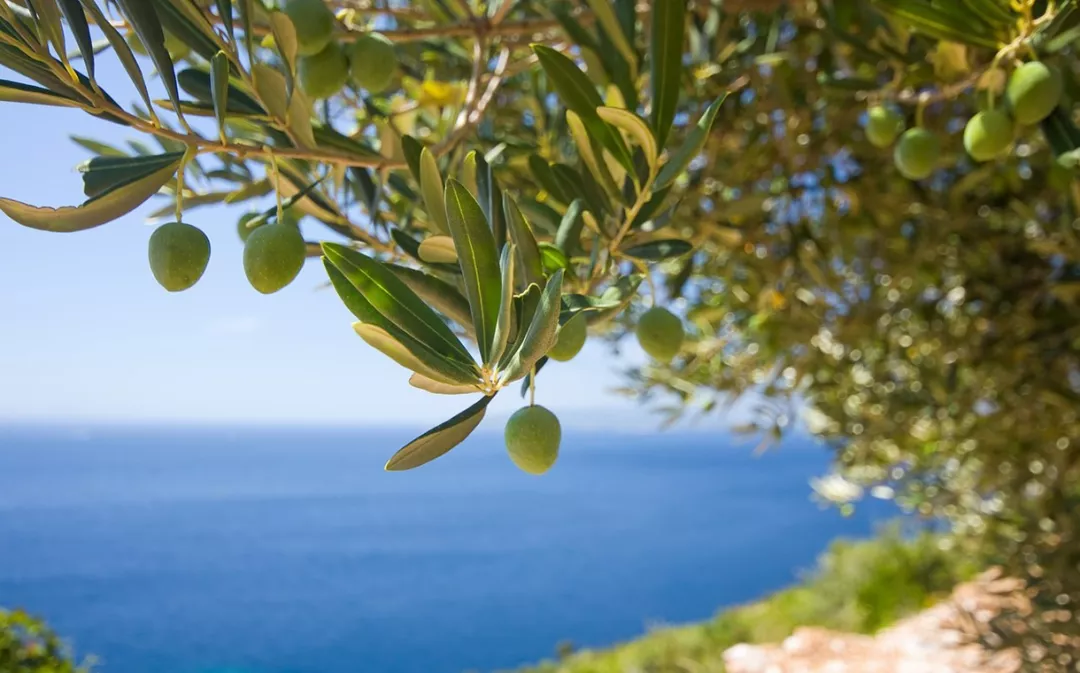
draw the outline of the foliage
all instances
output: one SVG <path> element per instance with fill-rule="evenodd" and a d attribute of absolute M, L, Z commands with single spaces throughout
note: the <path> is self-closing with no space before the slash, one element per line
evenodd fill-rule
<path fill-rule="evenodd" d="M 48 626 L 23 612 L 17 611 L 10 612 L 0 609 L 0 669 L 6 673 L 88 673 L 90 668 L 75 665 L 68 650 Z"/>
<path fill-rule="evenodd" d="M 947 595 L 955 584 L 968 578 L 976 571 L 974 561 L 945 548 L 942 537 L 924 533 L 906 541 L 893 527 L 874 540 L 856 542 L 838 541 L 820 558 L 817 567 L 800 583 L 757 602 L 721 611 L 712 620 L 699 624 L 657 629 L 636 640 L 607 650 L 584 651 L 555 662 L 546 662 L 534 668 L 522 669 L 522 673 L 613 673 L 636 670 L 664 673 L 684 672 L 689 661 L 697 671 L 723 671 L 721 653 L 740 642 L 779 642 L 800 626 L 818 626 L 846 632 L 871 633 L 925 607 Z"/>
<path fill-rule="evenodd" d="M 569 319 L 585 320 L 594 334 L 620 338 L 654 305 L 667 304 L 686 324 L 676 357 L 628 373 L 628 390 L 648 400 L 666 399 L 672 419 L 696 406 L 712 413 L 749 390 L 766 396 L 751 430 L 779 438 L 802 406 L 810 429 L 833 445 L 846 492 L 875 488 L 924 515 L 947 518 L 958 533 L 985 538 L 1012 572 L 1030 579 L 1040 608 L 1022 639 L 1034 663 L 1052 667 L 1073 656 L 1065 634 L 1080 635 L 1077 616 L 1066 607 L 1080 601 L 1080 492 L 1080 291 L 1080 130 L 1074 125 L 1080 12 L 1076 0 L 713 0 L 638 2 L 634 0 L 429 0 L 413 3 L 336 0 L 277 3 L 260 0 L 122 0 L 25 0 L 0 3 L 0 62 L 23 79 L 0 82 L 4 101 L 75 108 L 154 138 L 158 150 L 136 141 L 124 149 L 76 138 L 96 156 L 82 166 L 86 203 L 56 210 L 0 198 L 0 211 L 29 228 L 68 232 L 103 225 L 161 192 L 168 203 L 154 214 L 197 225 L 203 207 L 248 202 L 256 214 L 240 226 L 301 226 L 307 256 L 323 256 L 328 275 L 365 341 L 410 370 L 412 385 L 435 394 L 479 394 L 479 400 L 391 456 L 387 469 L 410 469 L 445 454 L 477 428 L 493 395 L 518 382 L 535 393 L 547 355 Z M 261 292 L 277 291 L 296 276 L 300 245 L 267 255 L 254 233 L 248 271 Z M 123 106 L 94 77 L 106 49 L 121 61 L 142 101 Z"/>

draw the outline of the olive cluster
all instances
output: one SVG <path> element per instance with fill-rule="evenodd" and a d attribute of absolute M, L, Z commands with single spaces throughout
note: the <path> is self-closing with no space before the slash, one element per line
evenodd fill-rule
<path fill-rule="evenodd" d="M 966 124 L 963 136 L 964 148 L 973 160 L 983 162 L 993 160 L 1007 151 L 1013 141 L 1016 127 L 1037 124 L 1053 112 L 1061 99 L 1063 88 L 1061 75 L 1055 68 L 1038 61 L 1023 63 L 1011 73 L 1004 91 L 1004 105 L 983 110 L 974 115 Z M 891 108 L 879 105 L 869 108 L 866 128 L 867 140 L 877 148 L 886 148 L 894 145 L 894 162 L 899 172 L 905 177 L 912 180 L 924 179 L 932 174 L 938 162 L 940 151 L 939 139 L 931 132 L 919 126 L 905 130 L 904 118 Z"/>
<path fill-rule="evenodd" d="M 335 38 L 336 18 L 322 0 L 289 0 L 283 8 L 295 27 L 298 53 L 297 73 L 301 88 L 311 99 L 322 99 L 334 96 L 351 80 L 356 85 L 371 92 L 382 92 L 390 86 L 399 67 L 393 43 L 379 33 L 371 32 L 361 35 L 344 47 Z"/>

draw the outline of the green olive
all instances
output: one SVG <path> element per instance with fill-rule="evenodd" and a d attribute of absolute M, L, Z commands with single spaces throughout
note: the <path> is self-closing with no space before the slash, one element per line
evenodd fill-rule
<path fill-rule="evenodd" d="M 587 338 L 587 325 L 584 314 L 579 313 L 560 327 L 556 343 L 548 351 L 547 356 L 556 361 L 565 362 L 571 360 L 580 352 Z"/>
<path fill-rule="evenodd" d="M 394 44 L 380 33 L 368 33 L 358 38 L 351 46 L 349 51 L 350 73 L 353 80 L 358 86 L 372 92 L 382 92 L 390 86 L 398 67 L 398 61 Z"/>
<path fill-rule="evenodd" d="M 284 12 L 292 22 L 296 32 L 298 54 L 302 56 L 312 56 L 322 51 L 331 42 L 336 21 L 334 16 L 323 0 L 288 0 L 285 5 Z"/>
<path fill-rule="evenodd" d="M 302 269 L 306 256 L 306 245 L 298 228 L 286 223 L 275 223 L 258 227 L 250 234 L 244 248 L 243 260 L 245 272 L 250 283 L 256 290 L 264 294 L 274 293 L 291 283 Z"/>
<path fill-rule="evenodd" d="M 888 108 L 881 106 L 869 108 L 866 127 L 866 135 L 869 142 L 877 148 L 885 148 L 891 146 L 904 129 L 904 120 L 899 114 Z"/>
<path fill-rule="evenodd" d="M 637 339 L 643 350 L 658 361 L 669 362 L 679 353 L 685 336 L 681 320 L 671 312 L 661 307 L 653 307 L 644 313 L 639 320 L 636 330 Z"/>
<path fill-rule="evenodd" d="M 201 278 L 207 267 L 210 255 L 210 243 L 204 232 L 194 226 L 180 222 L 171 222 L 160 226 L 151 235 L 148 248 L 151 271 L 159 284 L 170 292 L 179 292 L 190 288 Z"/>
<path fill-rule="evenodd" d="M 308 96 L 313 99 L 321 99 L 328 98 L 338 93 L 345 85 L 348 79 L 349 71 L 349 64 L 344 52 L 337 43 L 331 42 L 320 52 L 311 56 L 303 56 L 298 59 L 298 75 L 301 87 Z"/>
<path fill-rule="evenodd" d="M 975 160 L 982 162 L 991 160 L 1003 153 L 1009 146 L 1013 137 L 1013 122 L 1005 113 L 998 110 L 986 110 L 978 113 L 970 119 L 965 128 L 963 138 L 964 146 L 969 155 Z"/>
<path fill-rule="evenodd" d="M 561 438 L 561 428 L 558 419 L 550 410 L 538 405 L 521 408 L 511 416 L 505 428 L 505 442 L 510 457 L 517 467 L 528 473 L 538 475 L 547 472 L 557 460 Z"/>
<path fill-rule="evenodd" d="M 930 176 L 935 169 L 940 151 L 938 139 L 930 132 L 922 128 L 912 128 L 901 135 L 894 151 L 894 162 L 901 175 L 911 180 L 919 180 Z"/>
<path fill-rule="evenodd" d="M 1055 69 L 1041 62 L 1033 61 L 1024 64 L 1015 69 L 1008 80 L 1005 92 L 1005 97 L 1013 117 L 1019 124 L 1026 125 L 1036 124 L 1048 116 L 1059 103 L 1063 90 L 1063 83 L 1060 73 Z"/>

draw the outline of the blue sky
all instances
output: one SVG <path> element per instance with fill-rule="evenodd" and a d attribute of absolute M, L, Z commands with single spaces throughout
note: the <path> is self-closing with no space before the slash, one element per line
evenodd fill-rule
<path fill-rule="evenodd" d="M 264 297 L 248 286 L 241 265 L 242 246 L 234 230 L 239 211 L 204 207 L 184 219 L 202 228 L 212 240 L 212 258 L 204 278 L 187 293 L 169 294 L 156 284 L 148 268 L 146 246 L 153 227 L 145 222 L 145 214 L 164 203 L 157 198 L 133 214 L 93 230 L 67 235 L 28 230 L 0 216 L 0 420 L 133 422 L 176 421 L 365 424 L 442 421 L 468 404 L 466 398 L 436 396 L 410 388 L 406 371 L 365 345 L 350 329 L 351 316 L 331 291 L 317 289 L 326 278 L 320 264 L 310 261 L 294 284 L 276 294 Z M 73 133 L 116 143 L 141 137 L 135 132 L 91 118 L 80 111 L 2 103 L 0 132 L 7 159 L 0 166 L 0 195 L 39 205 L 74 205 L 83 201 L 81 180 L 74 166 L 90 155 L 68 139 Z M 549 367 L 538 380 L 538 402 L 579 423 L 619 426 L 656 423 L 639 405 L 608 392 L 620 382 L 616 369 L 643 357 L 635 344 L 627 343 L 623 359 L 613 360 L 604 345 L 590 343 L 574 362 Z M 118 101 L 131 101 L 135 96 L 110 56 L 102 55 L 99 78 Z M 516 394 L 505 393 L 491 406 L 490 415 L 507 415 L 522 403 Z M 317 239 L 325 229 L 305 220 L 307 238 Z"/>

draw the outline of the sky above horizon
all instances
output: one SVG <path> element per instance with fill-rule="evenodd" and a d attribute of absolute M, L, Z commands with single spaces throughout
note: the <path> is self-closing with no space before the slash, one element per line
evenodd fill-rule
<path fill-rule="evenodd" d="M 58 234 L 27 229 L 0 215 L 0 422 L 192 422 L 378 424 L 441 422 L 469 404 L 467 397 L 434 395 L 410 388 L 406 371 L 362 342 L 351 330 L 352 317 L 330 289 L 321 289 L 326 273 L 311 259 L 295 282 L 277 294 L 262 296 L 248 285 L 241 264 L 242 246 L 234 227 L 241 210 L 213 206 L 193 211 L 184 219 L 204 230 L 211 240 L 212 258 L 204 277 L 193 289 L 172 295 L 156 284 L 148 267 L 146 245 L 154 227 L 145 221 L 146 215 L 167 202 L 158 197 L 120 220 L 85 232 Z M 0 195 L 38 205 L 76 205 L 84 200 L 81 179 L 74 166 L 91 155 L 68 138 L 74 134 L 121 145 L 125 140 L 147 140 L 137 132 L 92 118 L 81 111 L 10 103 L 0 105 L 0 135 L 10 159 L 0 166 Z M 538 379 L 537 400 L 576 424 L 652 428 L 661 420 L 634 402 L 609 392 L 621 382 L 618 370 L 645 357 L 632 340 L 624 340 L 622 356 L 613 359 L 607 346 L 592 340 L 571 364 L 552 363 Z M 113 58 L 99 58 L 99 79 L 114 98 L 126 103 L 136 98 Z M 516 390 L 507 390 L 491 405 L 490 415 L 507 415 L 523 403 Z M 315 240 L 327 230 L 309 219 L 303 223 L 308 240 Z"/>

